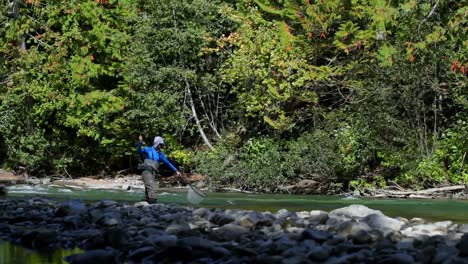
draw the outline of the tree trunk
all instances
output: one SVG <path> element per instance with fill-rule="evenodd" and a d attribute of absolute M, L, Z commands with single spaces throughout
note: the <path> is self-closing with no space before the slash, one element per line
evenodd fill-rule
<path fill-rule="evenodd" d="M 205 133 L 204 132 L 200 122 L 197 115 L 190 87 L 190 85 L 188 82 L 186 77 L 185 76 L 185 81 L 186 85 L 187 93 L 189 97 L 191 110 L 200 134 L 205 143 L 210 149 L 211 150 L 215 149 L 214 148 L 208 139 Z"/>

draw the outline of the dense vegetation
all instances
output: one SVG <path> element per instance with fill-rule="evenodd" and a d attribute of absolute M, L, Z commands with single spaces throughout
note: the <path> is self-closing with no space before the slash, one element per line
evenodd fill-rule
<path fill-rule="evenodd" d="M 390 181 L 415 188 L 447 184 L 468 183 L 468 47 L 468 0 L 462 0 L 240 0 L 198 0 L 182 1 L 160 0 L 81 1 L 0 0 L 0 163 L 9 167 L 23 165 L 34 175 L 79 175 L 107 173 L 136 166 L 135 143 L 140 132 L 149 140 L 158 133 L 169 141 L 168 154 L 183 170 L 208 175 L 211 183 L 259 191 L 281 191 L 283 186 L 305 179 L 313 179 L 331 187 L 362 187 L 371 184 L 383 186 Z"/>

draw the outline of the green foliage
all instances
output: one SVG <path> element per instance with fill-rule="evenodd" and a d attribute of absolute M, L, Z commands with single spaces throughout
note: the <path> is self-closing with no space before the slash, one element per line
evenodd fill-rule
<path fill-rule="evenodd" d="M 150 140 L 157 134 L 164 136 L 170 145 L 168 156 L 187 171 L 193 170 L 209 176 L 213 185 L 230 185 L 244 189 L 275 192 L 301 179 L 310 179 L 358 189 L 384 186 L 386 180 L 395 179 L 402 185 L 422 188 L 443 183 L 467 183 L 467 115 L 468 101 L 467 76 L 468 40 L 467 0 L 427 1 L 343 0 L 311 1 L 281 0 L 210 1 L 206 0 L 174 1 L 167 0 L 121 1 L 52 1 L 35 4 L 19 1 L 19 13 L 14 13 L 9 1 L 0 1 L 0 127 L 0 160 L 10 167 L 21 163 L 38 174 L 88 174 L 129 166 L 134 156 L 134 141 L 140 133 Z M 202 133 L 216 148 L 209 151 L 199 142 Z"/>
<path fill-rule="evenodd" d="M 387 186 L 385 178 L 383 176 L 377 175 L 370 182 L 363 178 L 359 178 L 355 180 L 353 180 L 349 182 L 349 186 L 351 189 L 363 192 L 370 189 L 381 189 L 386 187 Z"/>
<path fill-rule="evenodd" d="M 121 116 L 129 102 L 118 93 L 118 85 L 121 79 L 123 57 L 128 50 L 127 45 L 130 39 L 127 23 L 136 17 L 136 6 L 130 1 L 109 1 L 109 5 L 101 5 L 94 1 L 69 1 L 65 3 L 58 1 L 49 1 L 45 6 L 22 5 L 19 11 L 21 16 L 9 19 L 4 29 L 6 33 L 2 39 L 2 43 L 24 43 L 24 48 L 18 48 L 14 45 L 2 45 L 0 53 L 5 54 L 10 53 L 15 54 L 6 60 L 5 67 L 12 72 L 9 76 L 6 86 L 1 87 L 0 108 L 2 115 L 2 134 L 8 149 L 9 162 L 26 165 L 30 169 L 45 173 L 56 172 L 61 174 L 66 172 L 66 168 L 82 172 L 85 167 L 89 169 L 88 173 L 95 173 L 97 168 L 125 156 L 126 121 Z"/>

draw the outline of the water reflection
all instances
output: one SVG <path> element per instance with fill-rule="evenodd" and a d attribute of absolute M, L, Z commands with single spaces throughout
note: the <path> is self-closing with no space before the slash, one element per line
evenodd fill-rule
<path fill-rule="evenodd" d="M 58 249 L 50 251 L 38 251 L 26 249 L 22 247 L 11 244 L 11 243 L 0 241 L 0 263 L 5 264 L 20 264 L 24 263 L 33 264 L 56 264 L 69 263 L 64 260 L 64 257 L 74 254 L 83 252 L 83 250 L 77 248 L 75 249 Z"/>

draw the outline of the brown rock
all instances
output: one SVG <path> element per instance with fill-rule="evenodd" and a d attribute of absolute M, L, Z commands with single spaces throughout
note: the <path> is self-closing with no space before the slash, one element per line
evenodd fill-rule
<path fill-rule="evenodd" d="M 12 172 L 1 169 L 0 170 L 0 183 L 8 183 L 12 184 L 19 183 L 25 183 L 26 181 L 25 177 L 24 176 L 16 175 L 13 173 Z"/>
<path fill-rule="evenodd" d="M 314 180 L 306 179 L 305 179 L 300 181 L 293 186 L 292 185 L 291 191 L 294 193 L 310 194 L 317 193 L 320 185 L 320 182 Z"/>

